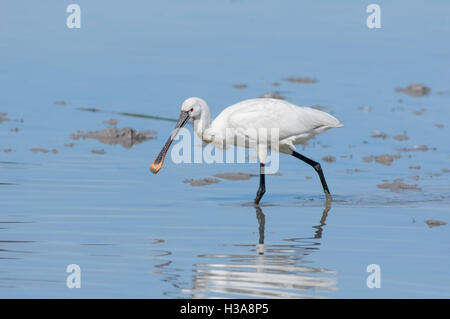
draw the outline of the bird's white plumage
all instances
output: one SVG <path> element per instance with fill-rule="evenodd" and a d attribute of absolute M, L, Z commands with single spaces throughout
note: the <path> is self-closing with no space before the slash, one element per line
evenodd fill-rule
<path fill-rule="evenodd" d="M 247 139 L 256 141 L 258 129 L 270 129 L 274 128 L 279 129 L 279 147 L 278 151 L 285 153 L 291 153 L 296 144 L 302 144 L 316 135 L 330 128 L 343 126 L 336 118 L 325 112 L 308 107 L 300 107 L 283 100 L 267 98 L 258 98 L 243 101 L 228 107 L 219 114 L 203 134 L 208 137 L 217 144 L 221 143 L 226 140 L 226 130 L 234 129 L 235 136 L 245 136 Z"/>

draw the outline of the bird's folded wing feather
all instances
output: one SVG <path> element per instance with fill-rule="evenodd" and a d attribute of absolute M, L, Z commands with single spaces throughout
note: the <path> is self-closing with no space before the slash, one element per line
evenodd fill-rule
<path fill-rule="evenodd" d="M 231 128 L 240 129 L 243 133 L 247 132 L 247 135 L 254 135 L 255 129 L 267 128 L 266 129 L 279 128 L 279 140 L 307 133 L 314 133 L 314 131 L 323 128 L 336 127 L 341 125 L 337 119 L 327 113 L 307 107 L 299 107 L 282 100 L 257 100 L 248 100 L 246 104 L 239 107 L 239 103 L 234 106 L 235 110 L 230 110 L 231 112 L 228 116 L 227 125 Z"/>

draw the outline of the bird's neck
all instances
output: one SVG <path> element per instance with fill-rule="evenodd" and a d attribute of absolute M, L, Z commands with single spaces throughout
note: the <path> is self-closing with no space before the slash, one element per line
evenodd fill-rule
<path fill-rule="evenodd" d="M 209 128 L 210 124 L 210 111 L 208 107 L 204 107 L 198 118 L 194 118 L 194 130 L 198 137 L 203 140 L 207 140 L 210 138 L 208 138 L 206 130 Z"/>

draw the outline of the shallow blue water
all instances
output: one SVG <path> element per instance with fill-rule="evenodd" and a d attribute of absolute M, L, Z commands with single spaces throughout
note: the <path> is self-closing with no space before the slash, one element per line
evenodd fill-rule
<path fill-rule="evenodd" d="M 317 3 L 254 1 L 187 2 L 139 1 L 123 4 L 100 1 L 78 1 L 82 10 L 82 27 L 78 30 L 67 29 L 65 4 L 58 1 L 39 3 L 19 1 L 0 4 L 0 110 L 9 121 L 0 121 L 0 297 L 137 297 L 141 298 L 240 297 L 273 297 L 290 298 L 313 297 L 389 297 L 450 297 L 449 225 L 430 228 L 424 221 L 430 219 L 449 222 L 450 186 L 448 173 L 450 156 L 449 133 L 450 71 L 450 3 L 443 1 L 379 1 L 382 11 L 382 29 L 371 30 L 366 27 L 366 3 L 329 1 Z M 256 164 L 174 164 L 167 158 L 164 169 L 156 176 L 147 170 L 175 123 L 120 115 L 112 112 L 129 112 L 177 119 L 181 102 L 189 96 L 201 96 L 209 103 L 213 117 L 233 102 L 276 91 L 298 105 L 322 105 L 346 126 L 325 132 L 300 151 L 317 160 L 332 154 L 337 162 L 321 162 L 334 199 L 329 212 L 325 208 L 320 183 L 310 168 L 294 158 L 281 155 L 280 176 L 267 176 L 267 191 L 260 211 L 248 204 L 255 196 L 258 180 L 226 181 L 196 188 L 182 182 L 186 179 L 198 179 L 225 172 L 258 173 Z M 157 130 L 157 137 L 128 149 L 90 139 L 73 141 L 70 137 L 79 130 L 92 131 L 108 127 L 104 120 L 118 119 L 117 127 Z M 413 98 L 394 90 L 420 81 L 433 89 L 428 97 Z M 78 263 L 82 273 L 82 289 L 66 288 L 66 266 Z M 369 289 L 366 284 L 368 264 L 381 266 L 381 289 Z M 417 184 L 420 190 L 389 191 L 376 186 L 401 177 L 406 184 Z M 390 166 L 362 161 L 365 156 L 400 153 Z M 296 84 L 281 80 L 290 76 L 305 76 L 319 79 L 315 84 Z M 428 145 L 429 151 L 398 152 L 416 145 Z M 374 129 L 391 135 L 386 139 L 370 138 Z M 32 148 L 57 149 L 57 154 L 30 152 Z M 398 142 L 392 136 L 405 133 L 410 139 Z M 232 88 L 235 83 L 247 83 L 245 90 Z M 92 154 L 91 149 L 104 149 L 105 155 Z M 82 108 L 96 108 L 105 112 L 84 112 Z M 67 105 L 55 105 L 56 100 L 67 100 Z M 371 112 L 358 109 L 370 105 Z M 420 164 L 420 171 L 408 168 Z M 424 108 L 422 115 L 413 114 Z"/>

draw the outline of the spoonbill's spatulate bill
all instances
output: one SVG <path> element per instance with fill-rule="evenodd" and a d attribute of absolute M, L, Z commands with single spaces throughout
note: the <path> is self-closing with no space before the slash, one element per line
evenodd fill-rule
<path fill-rule="evenodd" d="M 249 99 L 230 106 L 225 109 L 210 123 L 210 111 L 206 102 L 202 98 L 192 97 L 184 101 L 181 107 L 181 114 L 174 130 L 159 154 L 150 166 L 150 170 L 155 174 L 161 169 L 166 155 L 172 142 L 181 128 L 187 123 L 191 117 L 194 121 L 194 131 L 203 141 L 220 145 L 225 145 L 229 144 L 236 145 L 237 141 L 247 139 L 260 129 L 270 129 L 275 128 L 279 129 L 279 142 L 277 147 L 269 145 L 272 150 L 291 155 L 312 166 L 319 176 L 327 200 L 332 199 L 323 173 L 319 163 L 295 151 L 295 145 L 304 143 L 318 134 L 332 128 L 344 126 L 336 118 L 327 113 L 308 107 L 300 107 L 283 100 L 266 98 Z M 254 202 L 258 205 L 265 192 L 265 179 L 264 166 L 266 162 L 265 152 L 260 152 L 259 149 L 265 147 L 267 152 L 267 145 L 256 145 L 258 150 L 258 158 L 260 165 L 260 183 Z M 243 136 L 244 139 L 235 138 L 229 139 L 229 133 L 230 128 L 236 137 Z M 247 147 L 249 144 L 237 145 Z M 256 142 L 258 137 L 253 136 Z"/>

